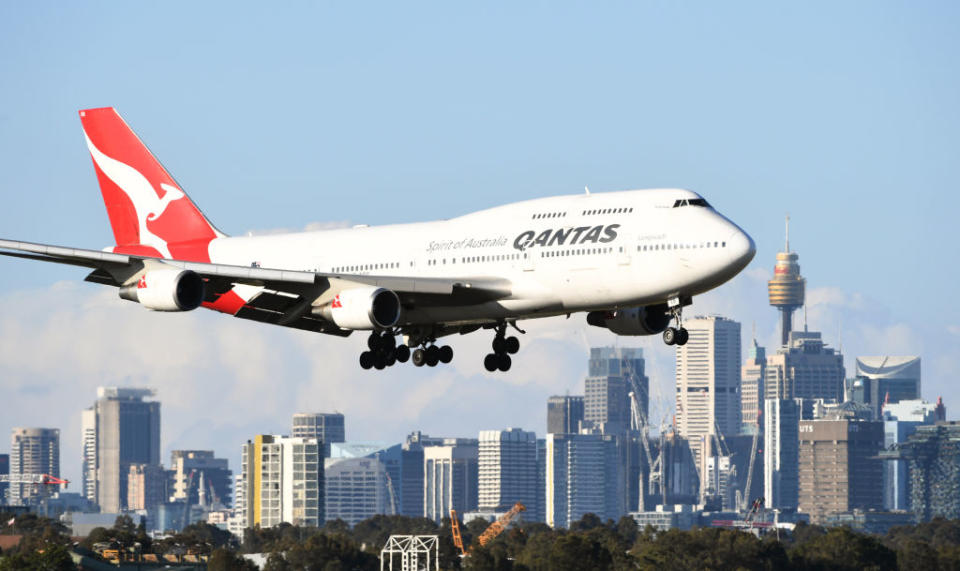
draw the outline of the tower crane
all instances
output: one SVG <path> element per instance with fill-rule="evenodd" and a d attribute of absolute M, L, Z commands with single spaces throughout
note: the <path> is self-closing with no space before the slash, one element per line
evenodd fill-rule
<path fill-rule="evenodd" d="M 67 480 L 49 474 L 27 473 L 6 474 L 0 475 L 0 483 L 8 483 L 14 485 L 32 485 L 36 487 L 39 492 L 39 501 L 43 509 L 44 515 L 47 515 L 47 500 L 52 486 L 62 485 L 65 489 L 70 482 Z"/>
<path fill-rule="evenodd" d="M 757 452 L 758 441 L 760 430 L 760 416 L 762 413 L 762 409 L 758 411 L 754 434 L 753 436 L 745 488 L 742 498 L 741 511 L 746 511 L 750 496 L 753 476 Z"/>
<path fill-rule="evenodd" d="M 502 533 L 510 523 L 520 513 L 527 509 L 521 502 L 516 502 L 513 507 L 488 526 L 478 538 L 477 541 L 481 547 L 483 547 Z M 451 529 L 454 545 L 460 550 L 462 558 L 470 554 L 470 549 L 464 549 L 459 523 L 456 510 L 450 509 Z"/>
<path fill-rule="evenodd" d="M 458 516 L 456 510 L 451 508 L 450 513 L 451 529 L 454 546 L 459 549 L 461 558 L 466 556 L 461 534 Z"/>
<path fill-rule="evenodd" d="M 656 493 L 654 487 L 655 483 L 659 483 L 659 478 L 655 477 L 654 462 L 648 439 L 648 424 L 639 404 L 635 389 L 629 393 L 633 428 L 639 432 L 648 469 L 648 478 L 645 486 L 644 478 L 641 473 L 639 485 L 639 494 L 638 511 L 643 511 L 644 507 L 643 504 L 644 498 L 647 493 L 652 494 Z"/>

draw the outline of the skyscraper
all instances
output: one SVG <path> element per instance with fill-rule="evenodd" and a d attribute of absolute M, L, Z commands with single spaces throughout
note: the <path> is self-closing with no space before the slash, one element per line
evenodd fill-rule
<path fill-rule="evenodd" d="M 485 430 L 479 432 L 478 495 L 478 509 L 482 511 L 497 512 L 506 512 L 517 502 L 523 503 L 531 515 L 538 513 L 538 503 L 539 497 L 537 467 L 537 447 L 536 434 L 516 428 L 510 428 L 506 430 Z"/>
<path fill-rule="evenodd" d="M 798 462 L 799 458 L 799 423 L 802 413 L 802 402 L 798 400 L 784 399 L 766 399 L 763 418 L 763 474 L 765 506 L 772 509 L 795 510 L 798 504 L 799 482 Z"/>
<path fill-rule="evenodd" d="M 588 513 L 594 513 L 602 519 L 617 519 L 626 511 L 622 501 L 623 475 L 615 437 L 598 434 L 546 434 L 545 472 L 546 496 L 545 517 L 546 523 L 553 527 L 565 528 Z"/>
<path fill-rule="evenodd" d="M 921 523 L 939 517 L 950 520 L 960 518 L 960 460 L 960 422 L 950 421 L 935 424 L 918 426 L 913 434 L 896 451 L 890 451 L 885 456 L 897 458 L 907 461 L 909 477 L 909 499 L 910 509 L 914 514 L 916 522 Z"/>
<path fill-rule="evenodd" d="M 304 526 L 322 526 L 325 520 L 324 483 L 324 469 L 319 440 L 315 438 L 305 438 L 270 435 L 259 435 L 242 446 L 241 474 L 243 484 L 238 488 L 237 506 L 242 509 L 242 526 L 247 527 L 272 527 L 284 522 Z"/>
<path fill-rule="evenodd" d="M 28 428 L 14 427 L 11 433 L 10 474 L 14 475 L 29 474 L 47 474 L 60 478 L 60 429 L 48 428 Z M 26 505 L 29 501 L 40 493 L 36 486 L 27 484 L 11 484 L 9 488 L 9 500 L 11 505 Z"/>
<path fill-rule="evenodd" d="M 199 487 L 201 473 L 206 488 L 204 492 L 211 503 L 219 503 L 223 506 L 229 508 L 232 504 L 232 492 L 233 474 L 229 467 L 229 461 L 225 458 L 216 458 L 213 450 L 172 450 L 170 461 L 170 469 L 172 473 L 172 485 L 171 496 L 174 501 L 186 500 L 192 505 L 197 504 L 199 500 Z M 191 483 L 191 472 L 193 477 Z"/>
<path fill-rule="evenodd" d="M 128 491 L 126 504 L 128 510 L 151 510 L 156 506 L 167 502 L 168 498 L 166 497 L 168 472 L 158 465 L 144 464 L 131 464 L 127 480 L 127 487 Z"/>
<path fill-rule="evenodd" d="M 735 435 L 740 431 L 740 362 L 741 356 L 740 323 L 718 316 L 692 318 L 683 322 L 690 335 L 687 344 L 677 347 L 676 360 L 677 432 L 689 441 L 701 473 L 703 473 L 701 453 L 708 440 L 718 434 Z"/>
<path fill-rule="evenodd" d="M 156 394 L 153 389 L 137 388 L 99 387 L 97 403 L 82 414 L 84 492 L 96 491 L 96 501 L 103 513 L 118 513 L 125 510 L 128 496 L 127 481 L 131 464 L 160 464 L 160 402 L 143 400 Z M 90 426 L 96 426 L 95 432 L 90 434 Z"/>
<path fill-rule="evenodd" d="M 828 516 L 851 512 L 855 509 L 868 510 L 882 510 L 883 498 L 882 461 L 877 457 L 883 446 L 883 424 L 877 421 L 820 419 L 822 420 L 800 420 L 799 425 L 799 484 L 798 511 L 809 514 L 813 523 L 823 524 Z"/>
<path fill-rule="evenodd" d="M 886 405 L 883 410 L 884 436 L 884 447 L 887 451 L 894 446 L 904 443 L 920 426 L 934 424 L 936 420 L 936 405 L 919 400 L 901 400 L 900 402 Z M 892 459 L 884 462 L 883 468 L 884 510 L 909 510 L 908 479 L 908 462 L 902 459 Z"/>
<path fill-rule="evenodd" d="M 879 356 L 865 357 L 856 358 L 856 377 L 869 378 L 876 385 L 875 389 L 878 403 L 896 403 L 902 400 L 912 400 L 921 398 L 921 358 L 916 356 Z"/>
<path fill-rule="evenodd" d="M 476 510 L 478 503 L 478 441 L 474 439 L 451 438 L 445 439 L 443 445 L 424 447 L 424 516 L 439 523 L 443 518 L 449 517 L 449 509 L 456 509 L 458 513 Z"/>
<path fill-rule="evenodd" d="M 547 433 L 558 433 L 575 434 L 579 432 L 580 423 L 584 420 L 584 396 L 549 396 L 547 406 Z"/>
<path fill-rule="evenodd" d="M 292 437 L 315 438 L 320 439 L 324 447 L 324 456 L 329 457 L 330 443 L 345 443 L 345 419 L 342 413 L 297 413 L 293 416 Z"/>
<path fill-rule="evenodd" d="M 424 447 L 442 445 L 443 438 L 434 438 L 424 435 L 419 431 L 410 433 L 402 446 L 401 455 L 401 482 L 400 486 L 401 506 L 400 514 L 410 517 L 424 517 Z"/>
<path fill-rule="evenodd" d="M 768 399 L 821 399 L 838 402 L 843 399 L 845 372 L 842 355 L 823 343 L 820 332 L 794 331 L 790 333 L 788 345 L 778 349 L 776 355 L 767 355 L 767 365 L 765 373 L 764 396 Z"/>
<path fill-rule="evenodd" d="M 326 515 L 330 520 L 339 518 L 353 524 L 378 514 L 395 515 L 401 513 L 402 499 L 402 448 L 400 444 L 391 445 L 383 442 L 348 442 L 331 444 L 330 457 L 325 460 Z"/>
<path fill-rule="evenodd" d="M 97 451 L 97 416 L 96 407 L 92 407 L 81 412 L 81 480 L 80 493 L 92 503 L 96 503 L 98 496 Z"/>
<path fill-rule="evenodd" d="M 0 454 L 0 475 L 9 475 L 10 471 L 10 458 L 9 454 Z M 7 497 L 7 493 L 9 488 L 9 484 L 0 482 L 0 505 L 4 505 L 10 503 Z"/>
<path fill-rule="evenodd" d="M 606 434 L 625 433 L 630 427 L 630 402 L 628 394 L 632 391 L 637 392 L 637 398 L 644 416 L 648 415 L 649 401 L 649 380 L 644 374 L 644 362 L 641 349 L 637 348 L 604 347 L 591 349 L 588 376 L 585 380 L 584 411 L 584 421 L 598 427 Z"/>
<path fill-rule="evenodd" d="M 760 412 L 764 406 L 764 375 L 766 364 L 766 353 L 765 348 L 758 345 L 755 338 L 750 346 L 748 357 L 741 369 L 741 422 L 745 431 L 752 433 L 757 427 Z"/>

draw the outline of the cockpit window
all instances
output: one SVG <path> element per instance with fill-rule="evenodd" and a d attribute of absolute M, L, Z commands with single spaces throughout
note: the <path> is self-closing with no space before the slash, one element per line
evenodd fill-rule
<path fill-rule="evenodd" d="M 686 206 L 691 206 L 710 207 L 706 200 L 701 198 L 694 199 L 677 199 L 673 205 L 673 208 L 681 207 Z"/>

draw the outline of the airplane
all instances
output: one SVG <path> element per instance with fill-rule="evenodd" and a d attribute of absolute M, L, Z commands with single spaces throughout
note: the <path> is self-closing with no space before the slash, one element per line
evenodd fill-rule
<path fill-rule="evenodd" d="M 86 281 L 117 287 L 120 298 L 138 303 L 150 310 L 180 312 L 203 307 L 243 319 L 344 337 L 356 331 L 368 332 L 367 349 L 358 356 L 361 368 L 378 370 L 411 360 L 415 366 L 433 366 L 453 360 L 452 347 L 436 343 L 445 336 L 493 330 L 492 351 L 482 360 L 487 371 L 508 371 L 521 343 L 516 336 L 507 336 L 508 326 L 524 334 L 517 321 L 586 312 L 586 322 L 619 335 L 661 335 L 667 345 L 685 345 L 689 336 L 682 322 L 682 310 L 698 295 L 722 285 L 743 270 L 756 254 L 752 238 L 695 192 L 681 189 L 635 190 L 579 194 L 526 200 L 437 221 L 256 236 L 227 236 L 212 224 L 113 107 L 80 110 L 79 115 L 116 243 L 100 251 L 0 239 L 0 254 L 90 268 Z"/>

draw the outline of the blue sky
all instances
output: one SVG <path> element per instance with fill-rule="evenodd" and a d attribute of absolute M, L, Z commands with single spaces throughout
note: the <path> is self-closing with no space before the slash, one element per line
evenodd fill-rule
<path fill-rule="evenodd" d="M 810 307 L 811 326 L 823 330 L 828 341 L 863 353 L 922 353 L 926 398 L 942 393 L 949 403 L 960 365 L 952 355 L 960 336 L 956 237 L 960 79 L 956 2 L 668 3 L 293 3 L 278 5 L 233 3 L 5 3 L 0 6 L 0 237 L 99 248 L 112 240 L 76 112 L 83 107 L 116 106 L 214 223 L 230 234 L 339 221 L 375 224 L 442 218 L 515 200 L 568 193 L 667 186 L 695 189 L 754 236 L 759 251 L 746 276 L 705 303 L 743 322 L 746 335 L 755 320 L 762 339 L 772 338 L 776 319 L 761 287 L 783 242 L 783 215 L 793 217 L 791 241 L 816 302 Z M 387 438 L 426 425 L 451 433 L 518 423 L 541 432 L 542 398 L 579 384 L 585 364 L 556 383 L 493 381 L 478 371 L 451 373 L 451 383 L 410 373 L 404 391 L 444 385 L 447 396 L 396 425 L 366 429 L 357 436 Z M 2 331 L 55 344 L 44 335 L 92 318 L 105 337 L 83 330 L 75 335 L 107 343 L 113 322 L 83 311 L 102 300 L 94 285 L 53 285 L 83 277 L 77 269 L 0 259 L 0 307 L 36 309 Z M 29 367 L 0 353 L 0 381 L 12 395 L 28 395 L 40 375 L 54 392 L 22 397 L 18 409 L 57 401 L 58 382 L 84 389 L 75 396 L 87 403 L 97 383 L 162 382 L 122 361 L 84 370 L 84 380 L 66 379 L 57 367 Z M 430 414 L 431 407 L 456 407 L 458 384 L 479 392 L 485 386 L 518 404 L 456 426 L 457 414 Z M 333 341 L 270 331 L 264 341 L 284 355 L 293 345 L 333 347 Z M 245 430 L 283 430 L 289 412 L 281 402 Z M 673 359 L 661 346 L 640 341 L 665 378 Z M 9 425 L 57 423 L 55 414 L 34 422 L 25 411 L 10 418 Z M 57 409 L 66 430 L 75 423 L 74 402 Z M 226 371 L 211 367 L 201 373 L 230 387 Z M 44 301 L 63 310 L 65 322 L 44 315 Z M 208 327 L 209 317 L 190 316 L 190 327 Z M 153 326 L 123 309 L 117 318 Z M 171 427 L 164 444 L 186 442 Z M 528 423 L 520 405 L 538 408 Z M 314 408 L 324 408 L 331 395 L 318 395 Z M 237 446 L 225 435 L 210 446 Z M 183 418 L 201 413 L 184 402 Z M 291 389 L 290 407 L 306 398 Z M 185 364 L 179 375 L 200 374 Z M 353 364 L 352 346 L 341 353 Z M 155 367 L 147 355 L 139 366 Z"/>

